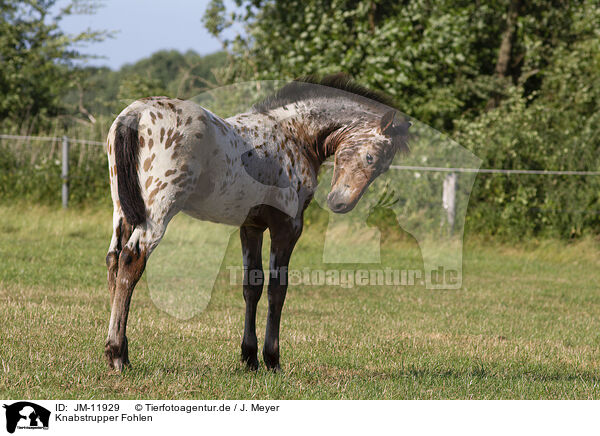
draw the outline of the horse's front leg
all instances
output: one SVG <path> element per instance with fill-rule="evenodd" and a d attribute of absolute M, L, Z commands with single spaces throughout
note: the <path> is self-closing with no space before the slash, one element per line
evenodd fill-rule
<path fill-rule="evenodd" d="M 263 358 L 267 369 L 275 371 L 280 370 L 279 353 L 279 335 L 281 314 L 288 287 L 288 267 L 290 258 L 295 245 L 302 231 L 302 219 L 298 220 L 279 222 L 275 225 L 270 227 L 271 239 L 270 274 L 268 288 L 268 306 L 267 321 L 263 353 Z"/>
<path fill-rule="evenodd" d="M 264 278 L 261 253 L 264 229 L 250 226 L 242 226 L 240 229 L 240 236 L 242 245 L 244 269 L 243 293 L 246 306 L 244 332 L 241 348 L 241 358 L 250 370 L 258 370 L 258 362 L 257 353 L 258 349 L 256 331 L 256 313 L 257 305 L 262 293 Z"/>

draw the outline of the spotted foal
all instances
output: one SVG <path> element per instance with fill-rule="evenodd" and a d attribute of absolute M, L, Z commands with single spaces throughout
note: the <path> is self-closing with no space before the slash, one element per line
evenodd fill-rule
<path fill-rule="evenodd" d="M 239 226 L 245 271 L 243 294 L 246 304 L 244 333 L 241 348 L 242 359 L 250 369 L 258 369 L 258 348 L 255 324 L 257 304 L 262 294 L 264 279 L 261 255 L 264 230 L 269 229 L 271 240 L 267 324 L 262 355 L 267 369 L 279 370 L 279 330 L 282 309 L 287 289 L 287 269 L 292 251 L 303 229 L 303 213 L 315 193 L 319 168 L 326 158 L 334 155 L 334 174 L 327 204 L 333 212 L 341 213 L 350 212 L 372 180 L 388 168 L 397 150 L 407 150 L 408 120 L 395 121 L 395 112 L 384 98 L 336 74 L 320 80 L 307 78 L 292 82 L 248 112 L 224 120 L 192 102 L 162 97 L 153 97 L 134 102 L 117 117 L 110 130 L 107 143 L 111 192 L 114 208 L 112 237 L 107 257 L 108 282 L 112 308 L 105 351 L 110 366 L 119 371 L 129 364 L 126 325 L 132 293 L 143 272 L 148 258 L 163 236 L 170 220 L 180 211 L 198 219 Z"/>

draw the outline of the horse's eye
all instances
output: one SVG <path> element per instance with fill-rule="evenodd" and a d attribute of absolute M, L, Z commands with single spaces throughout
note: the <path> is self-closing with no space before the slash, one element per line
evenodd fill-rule
<path fill-rule="evenodd" d="M 373 162 L 373 157 L 369 154 L 367 152 L 366 157 L 366 161 L 368 164 L 372 164 Z"/>

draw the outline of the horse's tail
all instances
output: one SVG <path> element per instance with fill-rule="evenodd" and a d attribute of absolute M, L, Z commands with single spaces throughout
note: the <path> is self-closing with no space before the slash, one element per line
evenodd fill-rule
<path fill-rule="evenodd" d="M 116 122 L 114 143 L 117 179 L 117 190 L 121 208 L 129 225 L 136 226 L 146 222 L 146 210 L 140 187 L 138 174 L 139 148 L 138 128 L 140 116 L 139 112 L 129 112 L 119 117 Z"/>

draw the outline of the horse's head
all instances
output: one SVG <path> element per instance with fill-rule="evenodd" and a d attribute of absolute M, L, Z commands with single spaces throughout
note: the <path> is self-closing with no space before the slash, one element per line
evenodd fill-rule
<path fill-rule="evenodd" d="M 361 126 L 350 127 L 338 131 L 335 139 L 338 143 L 335 154 L 335 159 L 331 190 L 327 198 L 328 207 L 335 213 L 346 213 L 352 210 L 367 188 L 375 178 L 387 170 L 391 163 L 397 151 L 408 151 L 407 141 L 408 137 L 408 129 L 411 124 L 408 120 L 400 121 L 394 121 L 395 110 L 391 110 L 385 114 L 374 123 Z"/>

